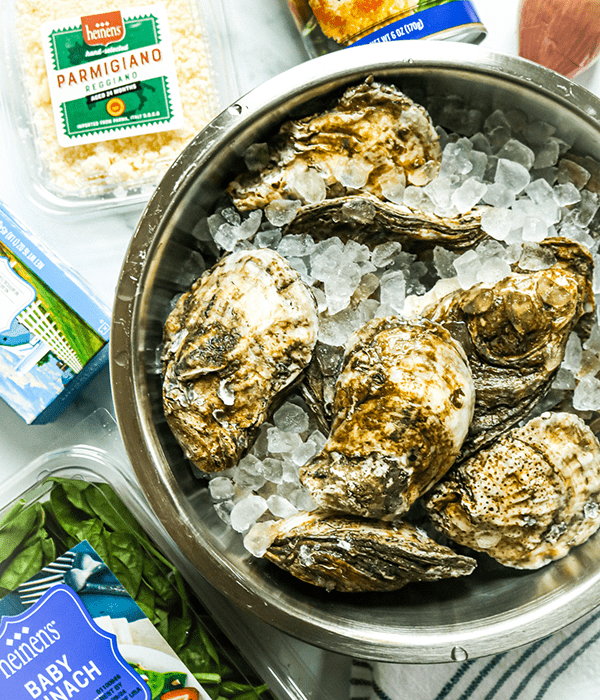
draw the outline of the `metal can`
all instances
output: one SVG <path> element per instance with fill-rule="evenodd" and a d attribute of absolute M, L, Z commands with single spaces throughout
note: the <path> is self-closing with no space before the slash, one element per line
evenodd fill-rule
<path fill-rule="evenodd" d="M 480 43 L 487 33 L 471 1 L 467 0 L 288 0 L 288 4 L 309 55 L 313 57 L 343 48 L 365 44 L 380 43 L 402 40 L 429 39 L 444 39 L 474 43 Z"/>

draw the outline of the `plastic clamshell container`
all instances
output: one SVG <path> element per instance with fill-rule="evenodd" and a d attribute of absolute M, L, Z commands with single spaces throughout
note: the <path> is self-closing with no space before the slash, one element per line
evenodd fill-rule
<path fill-rule="evenodd" d="M 334 700 L 329 691 L 319 686 L 311 649 L 260 621 L 242 610 L 235 608 L 215 589 L 205 581 L 180 551 L 154 515 L 137 484 L 129 475 L 132 471 L 128 464 L 116 424 L 110 412 L 99 408 L 75 427 L 68 445 L 48 451 L 31 462 L 3 486 L 0 498 L 0 522 L 19 500 L 25 501 L 25 508 L 47 501 L 52 487 L 51 477 L 81 480 L 93 484 L 108 484 L 158 549 L 181 574 L 197 599 L 190 602 L 192 612 L 208 632 L 219 656 L 230 664 L 236 665 L 236 658 L 231 657 L 231 648 L 243 658 L 239 676 L 252 676 L 248 682 L 255 684 L 265 683 L 278 700 Z M 57 547 L 56 557 L 62 553 Z M 71 547 L 65 543 L 64 551 Z"/>
<path fill-rule="evenodd" d="M 225 106 L 237 96 L 229 49 L 221 39 L 210 0 L 124 0 L 115 3 L 104 0 L 57 0 L 41 4 L 35 0 L 8 0 L 0 5 L 2 55 L 0 78 L 3 82 L 4 118 L 14 158 L 12 166 L 24 192 L 45 212 L 63 217 L 70 214 L 83 215 L 142 207 L 167 169 L 188 142 Z M 83 38 L 87 19 L 108 18 L 118 15 L 124 37 L 121 44 Z M 136 35 L 138 19 L 152 18 L 147 32 Z M 99 23 L 91 22 L 91 31 Z"/>

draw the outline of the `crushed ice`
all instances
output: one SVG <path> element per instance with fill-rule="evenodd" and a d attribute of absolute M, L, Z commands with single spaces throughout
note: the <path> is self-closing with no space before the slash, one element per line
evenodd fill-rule
<path fill-rule="evenodd" d="M 485 118 L 481 111 L 465 107 L 460 98 L 449 98 L 432 111 L 443 152 L 439 174 L 430 180 L 431 163 L 407 181 L 403 174 L 391 173 L 380 183 L 383 195 L 392 203 L 444 217 L 468 214 L 474 207 L 482 207 L 481 225 L 490 237 L 474 248 L 459 254 L 437 246 L 424 261 L 402 250 L 400 242 L 388 241 L 372 248 L 334 237 L 319 242 L 307 234 L 282 236 L 282 230 L 295 216 L 302 205 L 323 201 L 331 176 L 347 188 L 358 189 L 366 183 L 372 167 L 359 160 L 338 170 L 323 174 L 314 168 L 297 168 L 289 182 L 291 198 L 275 199 L 264 210 L 241 214 L 229 205 L 198 223 L 196 235 L 204 240 L 209 234 L 223 252 L 249 248 L 270 247 L 284 256 L 314 290 L 320 318 L 319 341 L 334 353 L 344 346 L 351 333 L 372 318 L 388 314 L 415 315 L 426 304 L 459 287 L 467 289 L 476 284 L 494 284 L 509 274 L 516 261 L 523 270 L 544 270 L 556 262 L 552 253 L 539 245 L 545 238 L 562 234 L 588 247 L 595 261 L 594 292 L 600 302 L 600 258 L 598 252 L 599 194 L 585 188 L 592 177 L 600 178 L 600 166 L 590 159 L 562 159 L 571 146 L 555 136 L 555 126 L 542 121 L 530 121 L 522 111 L 497 109 Z M 270 423 L 263 425 L 253 447 L 234 469 L 210 477 L 209 488 L 217 514 L 235 530 L 246 534 L 246 547 L 260 557 L 268 545 L 271 522 L 317 507 L 298 479 L 298 469 L 320 451 L 327 441 L 304 403 L 293 396 L 276 411 Z M 548 396 L 539 406 L 538 413 L 570 400 L 571 409 L 589 419 L 600 407 L 600 327 L 596 324 L 584 345 L 574 332 L 569 339 L 565 357 Z M 245 155 L 249 170 L 265 168 L 269 156 L 266 144 L 254 144 Z M 362 199 L 340 215 L 369 221 L 373 217 L 372 204 Z M 225 404 L 233 402 L 226 383 L 219 389 Z"/>

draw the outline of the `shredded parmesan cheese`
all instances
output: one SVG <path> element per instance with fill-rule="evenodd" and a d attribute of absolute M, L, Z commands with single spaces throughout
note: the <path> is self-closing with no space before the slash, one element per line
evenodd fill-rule
<path fill-rule="evenodd" d="M 156 184 L 169 166 L 190 140 L 216 115 L 216 104 L 208 48 L 204 39 L 198 9 L 193 0 L 162 0 L 167 12 L 183 112 L 184 124 L 180 129 L 120 138 L 90 144 L 62 147 L 58 144 L 43 50 L 41 27 L 45 22 L 106 12 L 147 6 L 153 2 L 133 2 L 125 0 L 46 0 L 17 0 L 17 24 L 28 98 L 30 105 L 37 150 L 42 166 L 47 187 L 60 196 L 93 196 Z"/>

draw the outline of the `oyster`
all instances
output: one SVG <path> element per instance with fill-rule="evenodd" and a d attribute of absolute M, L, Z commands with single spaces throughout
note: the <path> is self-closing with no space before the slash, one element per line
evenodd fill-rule
<path fill-rule="evenodd" d="M 438 245 L 453 250 L 463 250 L 474 246 L 488 235 L 481 229 L 481 214 L 479 209 L 450 218 L 413 210 L 407 206 L 379 200 L 369 195 L 348 195 L 301 207 L 295 217 L 284 229 L 284 235 L 308 233 L 318 240 L 334 234 L 345 242 L 350 238 L 371 248 L 389 241 L 399 241 L 405 251 L 415 252 Z"/>
<path fill-rule="evenodd" d="M 368 520 L 314 511 L 310 513 L 302 512 L 269 525 L 265 536 L 264 524 L 260 524 L 261 538 L 267 537 L 268 543 L 264 557 L 303 581 L 331 590 L 346 592 L 389 591 L 396 590 L 413 581 L 426 581 L 469 575 L 477 565 L 475 559 L 457 554 L 449 548 L 436 543 L 421 530 L 401 521 L 389 522 Z"/>
<path fill-rule="evenodd" d="M 547 269 L 531 272 L 515 267 L 513 273 L 492 287 L 482 283 L 467 290 L 457 290 L 422 310 L 421 315 L 445 326 L 463 345 L 468 356 L 476 391 L 476 400 L 473 419 L 460 458 L 468 456 L 525 418 L 548 391 L 562 361 L 570 333 L 575 329 L 586 334 L 594 309 L 592 286 L 593 263 L 589 252 L 576 243 L 562 238 L 551 238 L 539 244 L 554 255 L 556 262 Z"/>
<path fill-rule="evenodd" d="M 464 352 L 445 329 L 426 320 L 411 322 L 395 317 L 374 319 L 363 326 L 348 341 L 343 367 L 337 382 L 333 408 L 334 417 L 331 432 L 323 450 L 300 470 L 300 480 L 317 504 L 323 508 L 374 518 L 391 519 L 407 511 L 413 502 L 444 474 L 454 461 L 466 436 L 474 405 L 473 383 Z"/>
<path fill-rule="evenodd" d="M 323 197 L 340 196 L 359 189 L 382 199 L 386 183 L 407 182 L 416 185 L 426 185 L 439 170 L 441 155 L 438 135 L 426 110 L 394 87 L 368 80 L 361 84 L 348 88 L 332 108 L 319 114 L 285 123 L 277 136 L 269 145 L 269 164 L 257 173 L 244 173 L 231 183 L 228 189 L 238 210 L 248 210 L 263 207 L 280 198 L 298 199 L 304 202 L 316 201 L 311 197 L 304 196 L 302 182 L 311 179 Z"/>
<path fill-rule="evenodd" d="M 325 434 L 329 434 L 331 426 L 336 383 L 342 366 L 344 352 L 342 347 L 328 345 L 317 341 L 312 360 L 305 372 L 299 387 L 300 392 L 317 421 L 320 428 Z"/>
<path fill-rule="evenodd" d="M 579 417 L 568 413 L 548 413 L 533 419 L 523 427 L 515 428 L 462 464 L 456 465 L 424 498 L 424 505 L 436 528 L 458 543 L 486 553 L 506 566 L 527 569 L 535 569 L 566 555 L 571 548 L 586 541 L 600 527 L 600 445 L 593 433 Z"/>
<path fill-rule="evenodd" d="M 219 471 L 234 466 L 249 446 L 259 428 L 284 392 L 294 381 L 310 361 L 317 337 L 317 313 L 313 294 L 286 260 L 268 248 L 230 254 L 197 280 L 189 291 L 181 297 L 165 323 L 163 363 L 163 405 L 168 424 L 190 460 L 204 472 Z"/>

